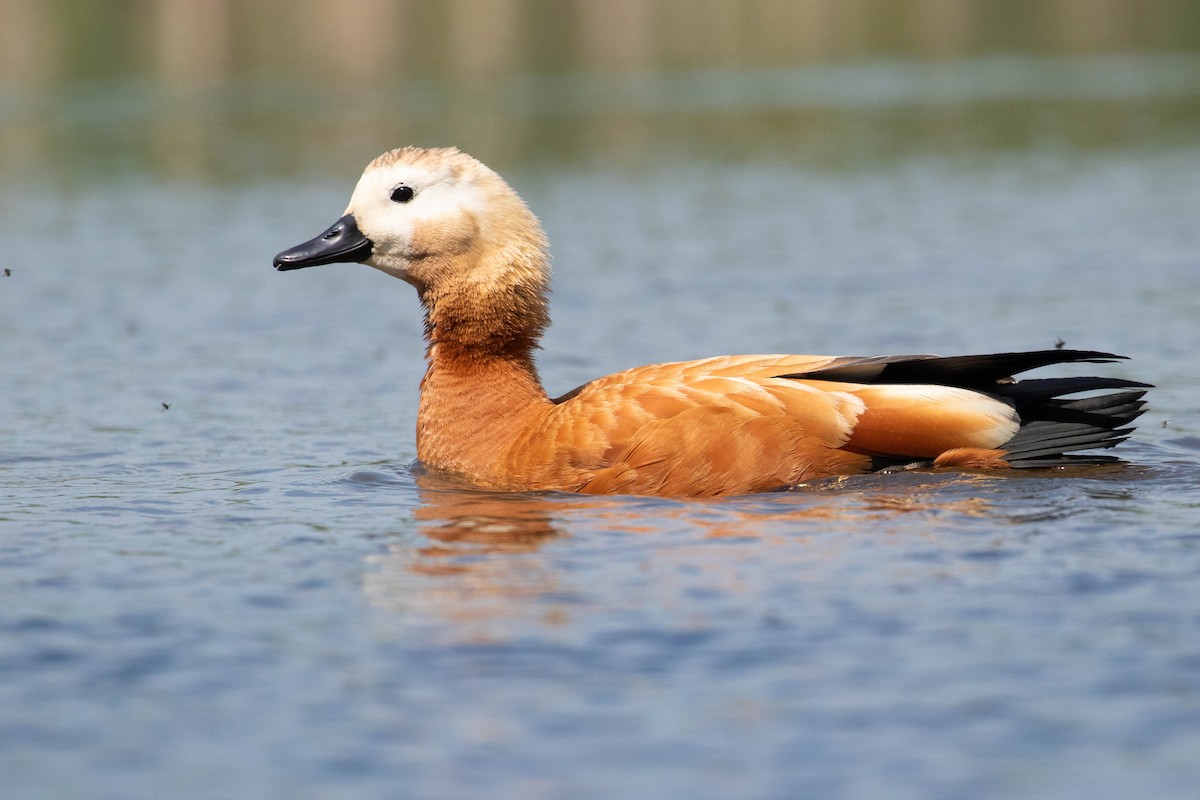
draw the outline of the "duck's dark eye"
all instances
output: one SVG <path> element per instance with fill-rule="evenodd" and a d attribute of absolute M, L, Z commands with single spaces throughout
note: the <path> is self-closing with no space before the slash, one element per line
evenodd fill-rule
<path fill-rule="evenodd" d="M 401 185 L 392 190 L 391 196 L 391 200 L 400 203 L 406 203 L 414 197 L 414 191 L 410 186 Z"/>

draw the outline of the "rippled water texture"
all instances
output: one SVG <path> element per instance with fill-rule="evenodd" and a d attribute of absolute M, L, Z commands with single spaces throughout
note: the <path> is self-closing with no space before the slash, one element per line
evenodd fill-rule
<path fill-rule="evenodd" d="M 434 113 L 407 128 L 399 111 L 373 113 L 374 94 L 312 105 L 313 124 L 281 88 L 235 86 L 217 91 L 190 137 L 175 105 L 125 81 L 1 105 L 9 130 L 43 120 L 51 152 L 34 147 L 0 186 L 0 412 L 0 796 L 18 798 L 438 797 L 570 798 L 1066 798 L 1193 797 L 1200 782 L 1200 380 L 1200 153 L 1197 62 L 1186 58 L 1115 62 L 967 61 L 944 98 L 904 64 L 775 73 L 748 97 L 755 74 L 728 72 L 614 83 L 518 80 L 513 97 L 604 96 L 615 108 L 528 105 L 514 118 L 536 135 L 517 148 L 478 129 L 460 141 L 506 174 L 547 225 L 556 258 L 555 320 L 539 364 L 552 394 L 626 365 L 730 352 L 957 353 L 1070 345 L 1133 355 L 1109 372 L 1158 384 L 1124 466 L 1039 474 L 911 473 L 820 482 L 791 492 L 711 502 L 486 493 L 437 484 L 409 467 L 422 351 L 419 312 L 410 286 L 352 264 L 276 275 L 269 259 L 339 216 L 361 165 L 379 150 L 456 126 Z M 173 137 L 196 158 L 163 159 L 145 144 Z M 612 147 L 564 137 L 598 123 Z"/>

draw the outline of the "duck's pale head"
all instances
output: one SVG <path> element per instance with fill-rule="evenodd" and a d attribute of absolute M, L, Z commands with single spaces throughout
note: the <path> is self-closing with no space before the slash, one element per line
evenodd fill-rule
<path fill-rule="evenodd" d="M 429 149 L 406 147 L 384 153 L 368 165 L 353 192 L 346 213 L 318 237 L 279 253 L 273 261 L 278 271 L 342 262 L 361 262 L 407 281 L 422 290 L 450 280 L 475 282 L 492 280 L 489 271 L 509 272 L 514 265 L 544 273 L 546 242 L 539 223 L 516 193 L 496 173 L 472 157 L 452 148 Z"/>

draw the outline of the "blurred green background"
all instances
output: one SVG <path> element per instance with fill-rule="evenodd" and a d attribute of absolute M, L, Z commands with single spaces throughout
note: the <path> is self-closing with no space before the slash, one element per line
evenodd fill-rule
<path fill-rule="evenodd" d="M 632 164 L 669 157 L 778 158 L 834 166 L 917 151 L 972 153 L 991 148 L 1145 146 L 1195 141 L 1200 114 L 1200 3 L 1191 0 L 285 0 L 0 0 L 0 169 L 7 180 L 68 181 L 131 173 L 211 182 L 246 180 L 248 175 L 355 174 L 367 157 L 399 143 L 455 144 L 491 163 L 585 160 Z"/>

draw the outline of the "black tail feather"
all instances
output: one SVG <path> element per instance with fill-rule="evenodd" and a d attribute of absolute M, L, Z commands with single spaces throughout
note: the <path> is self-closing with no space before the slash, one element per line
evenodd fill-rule
<path fill-rule="evenodd" d="M 1049 456 L 1010 462 L 1012 467 L 1018 469 L 1038 469 L 1064 467 L 1091 466 L 1122 463 L 1122 459 L 1117 456 L 1100 454 L 1089 454 L 1085 455 L 1061 455 L 1057 457 Z"/>
<path fill-rule="evenodd" d="M 1002 393 L 1011 399 L 1028 402 L 1045 399 L 1049 399 L 1084 391 L 1125 388 L 1151 388 L 1149 384 L 1118 378 L 1094 377 L 1066 377 L 1058 378 L 1026 379 L 1006 385 Z"/>
<path fill-rule="evenodd" d="M 1049 460 L 1061 459 L 1075 451 L 1110 448 L 1125 440 L 1134 429 L 1132 423 L 1145 411 L 1144 390 L 1116 392 L 1072 400 L 1065 400 L 1035 392 L 1021 392 L 1021 382 L 1000 388 L 996 393 L 1013 399 L 1022 422 L 1020 430 L 1002 448 L 1008 452 L 1006 459 L 1013 467 L 1031 467 L 1050 466 Z M 1070 463 L 1107 463 L 1113 459 L 1110 455 L 1070 456 Z M 1073 389 L 1077 391 L 1111 388 L 1113 379 L 1097 378 L 1091 385 Z M 1065 379 L 1072 381 L 1083 381 L 1088 379 Z"/>

